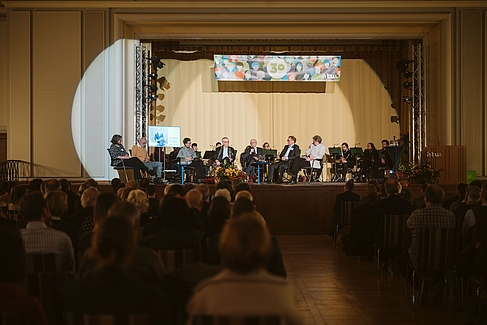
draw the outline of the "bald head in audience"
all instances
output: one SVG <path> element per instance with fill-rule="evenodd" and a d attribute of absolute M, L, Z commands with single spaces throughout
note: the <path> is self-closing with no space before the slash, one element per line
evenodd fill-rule
<path fill-rule="evenodd" d="M 193 208 L 198 210 L 201 211 L 203 204 L 203 197 L 202 193 L 198 190 L 197 189 L 193 189 L 189 191 L 186 194 L 185 198 L 187 203 L 190 208 Z"/>

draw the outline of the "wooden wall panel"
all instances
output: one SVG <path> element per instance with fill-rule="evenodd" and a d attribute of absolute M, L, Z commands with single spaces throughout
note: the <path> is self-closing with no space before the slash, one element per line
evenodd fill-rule
<path fill-rule="evenodd" d="M 8 106 L 9 111 L 8 116 L 8 159 L 17 159 L 27 161 L 31 161 L 31 63 L 31 13 L 28 11 L 13 11 L 10 13 L 9 40 L 9 51 L 8 55 L 9 63 L 7 69 L 10 84 Z"/>
<path fill-rule="evenodd" d="M 36 177 L 75 177 L 80 176 L 80 163 L 73 144 L 71 133 L 71 110 L 74 94 L 81 76 L 81 12 L 61 12 L 39 11 L 34 13 L 33 30 L 33 119 L 32 131 L 34 139 L 33 156 Z"/>

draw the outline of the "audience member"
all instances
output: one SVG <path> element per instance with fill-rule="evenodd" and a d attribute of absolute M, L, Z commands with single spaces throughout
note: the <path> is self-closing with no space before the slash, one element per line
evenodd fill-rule
<path fill-rule="evenodd" d="M 20 230 L 24 244 L 25 252 L 29 254 L 55 254 L 58 279 L 60 286 L 64 284 L 68 276 L 68 272 L 74 272 L 74 253 L 72 244 L 70 239 L 65 233 L 48 227 L 51 225 L 51 216 L 41 192 L 32 192 L 23 197 L 21 201 L 21 208 L 22 214 L 28 222 L 25 229 Z"/>
<path fill-rule="evenodd" d="M 186 194 L 186 192 L 183 186 L 179 184 L 172 184 L 165 187 L 164 195 L 169 194 L 173 194 L 181 198 L 184 198 Z M 168 188 L 167 192 L 166 193 L 166 188 Z"/>
<path fill-rule="evenodd" d="M 480 190 L 477 186 L 472 186 L 467 188 L 464 202 L 461 203 L 457 208 L 452 211 L 455 215 L 457 220 L 460 220 L 463 225 L 463 221 L 467 212 L 468 211 L 473 208 L 478 206 L 480 201 Z"/>
<path fill-rule="evenodd" d="M 20 212 L 21 208 L 20 203 L 21 198 L 26 194 L 26 187 L 21 185 L 16 185 L 11 188 L 10 193 L 10 202 L 8 205 L 8 212 L 10 219 L 21 219 Z"/>
<path fill-rule="evenodd" d="M 150 218 L 149 211 L 149 200 L 146 193 L 143 191 L 139 189 L 134 189 L 136 190 L 132 190 L 128 196 L 126 201 L 132 204 L 139 210 L 140 216 L 140 222 L 139 222 L 141 227 L 144 227 L 147 222 L 148 222 Z"/>
<path fill-rule="evenodd" d="M 29 192 L 39 191 L 40 193 L 41 189 L 41 186 L 43 182 L 42 179 L 36 178 L 31 181 L 29 185 Z"/>
<path fill-rule="evenodd" d="M 467 245 L 472 242 L 472 237 L 471 230 L 469 234 L 470 227 L 473 227 L 478 219 L 483 218 L 487 216 L 487 183 L 483 183 L 480 194 L 482 205 L 473 208 L 466 212 L 464 220 L 462 226 L 462 233 L 464 240 Z"/>
<path fill-rule="evenodd" d="M 185 198 L 187 204 L 193 213 L 193 216 L 191 222 L 193 229 L 197 229 L 200 233 L 202 237 L 205 232 L 205 227 L 209 222 L 206 215 L 203 215 L 201 210 L 203 205 L 203 196 L 200 191 L 195 189 L 191 189 L 193 190 L 188 191 Z"/>
<path fill-rule="evenodd" d="M 221 196 L 225 198 L 230 202 L 231 202 L 231 195 L 228 189 L 217 189 L 215 193 L 215 197 Z"/>
<path fill-rule="evenodd" d="M 57 190 L 59 191 L 50 191 L 45 195 L 46 205 L 51 215 L 51 228 L 61 231 L 67 234 L 70 239 L 74 249 L 77 247 L 79 238 L 78 235 L 78 231 L 75 226 L 71 223 L 62 220 L 61 217 L 67 212 L 68 208 L 68 196 L 63 191 Z"/>
<path fill-rule="evenodd" d="M 339 222 L 341 214 L 341 208 L 342 202 L 347 201 L 355 201 L 359 202 L 360 200 L 360 196 L 356 193 L 353 192 L 354 186 L 354 181 L 350 180 L 345 183 L 344 190 L 344 192 L 337 195 L 335 199 L 334 207 L 334 211 L 335 215 L 334 214 L 333 228 L 330 233 L 330 235 L 334 236 L 334 229 L 338 224 L 340 227 Z"/>
<path fill-rule="evenodd" d="M 60 182 L 56 179 L 50 179 L 44 183 L 44 195 L 48 193 L 53 191 L 57 191 L 61 190 L 61 186 Z"/>
<path fill-rule="evenodd" d="M 222 229 L 224 225 L 230 218 L 231 212 L 231 208 L 230 203 L 226 198 L 222 196 L 218 196 L 211 201 L 210 206 L 208 213 L 209 219 L 210 219 L 210 223 L 206 229 L 206 236 L 209 237 L 221 233 Z"/>
<path fill-rule="evenodd" d="M 22 240 L 17 230 L 10 228 L 0 227 L 0 262 L 0 292 L 0 313 L 7 314 L 20 314 L 24 316 L 22 324 L 42 325 L 47 325 L 47 319 L 40 302 L 23 291 L 20 285 L 26 274 L 25 263 L 25 255 Z"/>
<path fill-rule="evenodd" d="M 246 191 L 252 193 L 252 190 L 250 184 L 246 182 L 238 182 L 234 187 L 234 192 L 235 198 L 238 193 L 238 192 L 242 191 Z"/>
<path fill-rule="evenodd" d="M 110 192 L 106 192 L 99 195 L 96 200 L 93 213 L 93 219 L 94 225 L 92 230 L 84 234 L 80 238 L 78 248 L 79 252 L 83 253 L 91 247 L 92 243 L 93 233 L 97 231 L 100 227 L 103 222 L 107 219 L 108 215 L 108 210 L 116 203 L 121 201 L 120 197 Z"/>
<path fill-rule="evenodd" d="M 158 213 L 159 209 L 159 201 L 157 198 L 156 187 L 153 185 L 149 185 L 147 188 L 147 195 L 149 202 L 149 215 L 152 216 L 156 215 Z"/>
<path fill-rule="evenodd" d="M 444 208 L 451 211 L 457 207 L 465 198 L 466 188 L 467 190 L 468 185 L 465 183 L 460 183 L 456 185 L 455 196 L 444 201 L 442 204 Z M 453 207 L 452 209 L 452 205 L 453 203 Z"/>
<path fill-rule="evenodd" d="M 236 193 L 235 197 L 235 201 L 236 201 L 241 198 L 245 198 L 253 202 L 253 198 L 252 193 L 246 190 L 242 190 L 237 193 Z"/>
<path fill-rule="evenodd" d="M 230 221 L 225 227 L 220 240 L 220 250 L 225 262 L 225 269 L 216 275 L 200 282 L 194 290 L 194 294 L 188 304 L 187 309 L 189 316 L 188 324 L 192 324 L 195 316 L 204 314 L 208 315 L 237 317 L 247 315 L 267 315 L 271 314 L 283 317 L 286 324 L 301 324 L 302 320 L 297 308 L 297 302 L 292 287 L 285 279 L 271 275 L 264 268 L 272 250 L 271 237 L 265 226 L 252 215 L 247 215 Z"/>
<path fill-rule="evenodd" d="M 72 187 L 70 182 L 66 179 L 60 179 L 60 183 L 61 189 L 68 197 L 68 210 L 65 215 L 61 216 L 61 217 L 64 221 L 68 221 L 75 213 L 75 202 L 80 198 L 72 191 Z"/>
<path fill-rule="evenodd" d="M 93 187 L 89 187 L 83 191 L 81 198 L 81 205 L 83 209 L 83 215 L 84 217 L 80 227 L 79 234 L 80 238 L 84 233 L 90 232 L 93 228 L 93 212 L 96 200 L 100 193 L 97 188 Z"/>
<path fill-rule="evenodd" d="M 230 202 L 234 201 L 233 200 L 234 195 L 233 191 L 233 187 L 230 181 L 221 181 L 217 183 L 215 187 L 216 191 L 217 191 L 220 189 L 227 189 L 230 195 Z"/>
<path fill-rule="evenodd" d="M 134 314 L 149 315 L 151 324 L 164 324 L 162 311 L 163 303 L 163 297 L 159 288 L 153 285 L 142 281 L 134 280 L 127 275 L 126 270 L 136 249 L 136 231 L 134 231 L 134 225 L 129 222 L 128 218 L 121 216 L 114 216 L 109 218 L 102 224 L 93 241 L 94 246 L 90 252 L 90 257 L 96 261 L 94 272 L 91 276 L 83 278 L 67 287 L 64 293 L 64 305 L 67 312 L 73 313 L 75 319 L 81 319 L 83 313 L 110 314 L 119 316 Z"/>
<path fill-rule="evenodd" d="M 202 193 L 203 197 L 203 205 L 201 211 L 205 216 L 206 214 L 207 216 L 210 205 L 209 199 L 210 197 L 210 190 L 207 184 L 201 183 L 203 184 L 198 184 L 194 187 Z"/>
<path fill-rule="evenodd" d="M 417 198 L 413 201 L 413 207 L 416 209 L 421 209 L 425 207 L 424 197 L 425 195 L 425 189 L 431 184 L 425 183 L 424 182 L 421 186 L 420 193 L 421 196 Z"/>
<path fill-rule="evenodd" d="M 121 180 L 119 179 L 121 178 L 113 178 L 110 183 L 111 183 L 111 185 L 113 189 L 114 193 L 116 193 L 120 184 L 122 184 Z"/>
<path fill-rule="evenodd" d="M 381 200 L 381 198 L 377 193 L 377 187 L 373 184 L 368 184 L 366 190 L 366 194 L 365 196 L 360 198 L 359 205 L 370 204 L 374 204 Z"/>
<path fill-rule="evenodd" d="M 133 258 L 127 263 L 126 272 L 131 279 L 156 285 L 162 290 L 165 268 L 159 255 L 154 250 L 135 244 L 135 249 L 133 253 Z M 132 227 L 132 236 L 137 237 L 139 229 L 140 214 L 139 209 L 129 202 L 115 202 L 108 211 L 108 216 L 106 220 L 110 218 L 123 218 L 127 220 Z M 97 262 L 94 256 L 95 252 L 91 249 L 86 252 L 80 265 L 79 272 L 81 278 L 90 276 L 97 271 Z M 96 238 L 102 226 L 94 232 Z"/>

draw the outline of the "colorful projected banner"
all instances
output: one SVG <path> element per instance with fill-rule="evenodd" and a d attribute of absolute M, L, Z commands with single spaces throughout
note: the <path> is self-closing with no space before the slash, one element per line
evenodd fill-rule
<path fill-rule="evenodd" d="M 341 66 L 341 56 L 268 56 L 246 55 L 214 55 L 214 71 L 216 80 L 221 81 L 322 81 L 335 82 L 340 80 Z"/>

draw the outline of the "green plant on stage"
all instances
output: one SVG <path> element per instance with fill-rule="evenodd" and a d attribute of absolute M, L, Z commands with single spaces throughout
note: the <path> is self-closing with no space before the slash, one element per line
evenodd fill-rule
<path fill-rule="evenodd" d="M 429 161 L 423 164 L 416 164 L 410 163 L 406 165 L 400 165 L 399 170 L 405 179 L 411 184 L 422 184 L 426 183 L 431 184 L 437 184 L 439 181 L 439 179 L 442 169 L 434 169 Z"/>

